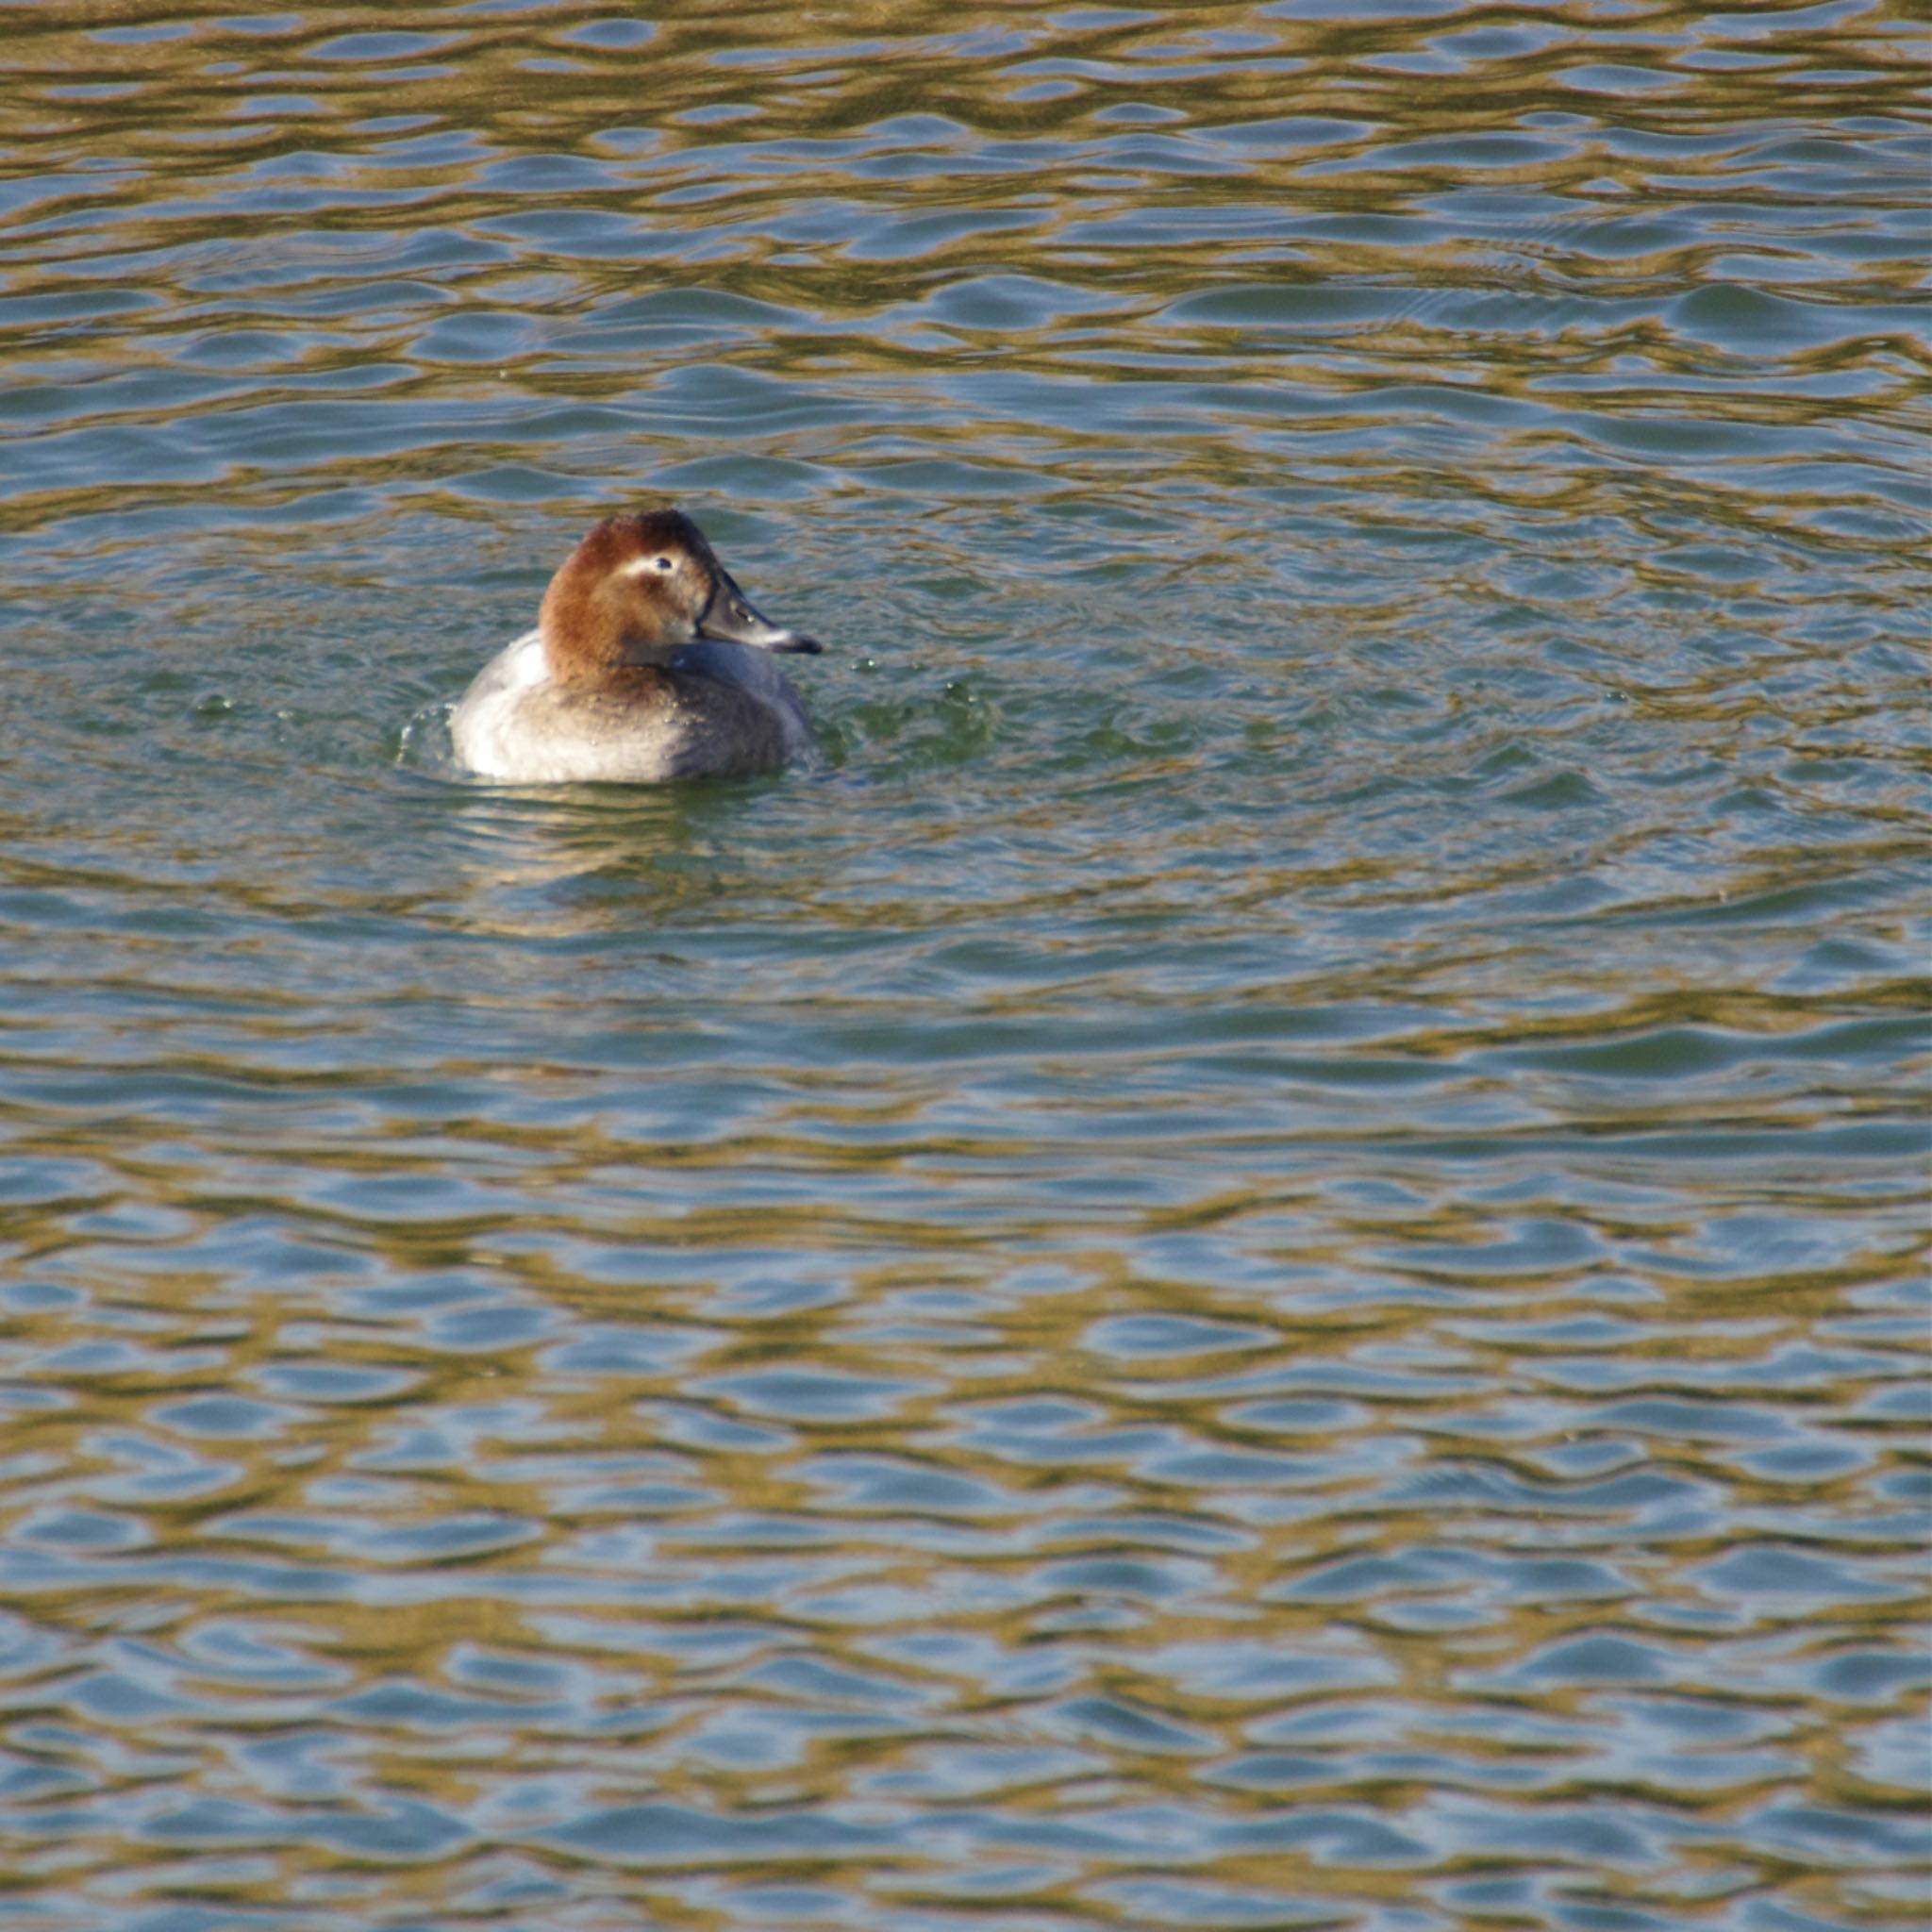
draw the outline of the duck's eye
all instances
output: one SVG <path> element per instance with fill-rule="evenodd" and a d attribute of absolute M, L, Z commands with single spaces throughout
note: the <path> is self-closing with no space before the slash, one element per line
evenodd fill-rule
<path fill-rule="evenodd" d="M 670 573 L 675 568 L 674 561 L 670 557 L 660 555 L 653 560 L 654 568 L 662 573 Z"/>

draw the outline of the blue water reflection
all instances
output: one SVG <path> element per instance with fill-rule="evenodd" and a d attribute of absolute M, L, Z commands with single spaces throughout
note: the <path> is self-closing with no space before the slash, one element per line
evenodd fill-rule
<path fill-rule="evenodd" d="M 17 118 L 0 142 L 8 675 L 0 681 L 0 1924 L 59 1932 L 955 1926 L 1890 1928 L 1924 1921 L 1926 980 L 1922 62 L 1883 6 L 1490 14 L 1454 0 L 1245 8 L 610 13 L 550 1 L 192 18 L 142 5 L 8 9 Z M 675 495 L 754 586 L 834 644 L 803 671 L 822 745 L 782 777 L 665 791 L 497 791 L 450 768 L 445 708 L 597 515 Z"/>

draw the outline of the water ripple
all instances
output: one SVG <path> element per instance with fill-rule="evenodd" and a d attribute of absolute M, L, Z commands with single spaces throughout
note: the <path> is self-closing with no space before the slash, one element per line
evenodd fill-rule
<path fill-rule="evenodd" d="M 785 1926 L 1798 1927 L 1924 1924 L 1926 905 L 1922 60 L 1884 0 L 1763 9 L 1413 5 L 880 11 L 841 25 L 764 5 L 633 20 L 570 0 L 232 15 L 130 5 L 13 9 L 0 175 L 0 493 L 11 642 L 0 723 L 0 1923 L 59 1932 Z M 807 674 L 823 749 L 784 778 L 662 793 L 499 792 L 452 780 L 443 709 L 591 517 L 642 493 L 687 501 L 747 585 L 834 642 Z"/>

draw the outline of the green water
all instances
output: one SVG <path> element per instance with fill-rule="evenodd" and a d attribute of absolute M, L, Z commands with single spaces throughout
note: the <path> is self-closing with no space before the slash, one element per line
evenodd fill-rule
<path fill-rule="evenodd" d="M 1010 7 L 221 8 L 55 0 L 0 8 L 0 1925 L 34 1932 L 903 1932 L 1320 1927 L 1381 1932 L 1849 1932 L 1927 1924 L 1926 1325 L 1925 40 L 1885 6 Z M 451 774 L 443 717 L 592 520 L 676 499 L 763 608 L 828 641 L 798 665 L 822 748 L 782 776 L 668 791 L 497 791 Z"/>

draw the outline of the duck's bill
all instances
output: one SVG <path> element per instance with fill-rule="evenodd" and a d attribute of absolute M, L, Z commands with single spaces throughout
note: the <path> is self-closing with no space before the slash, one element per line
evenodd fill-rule
<path fill-rule="evenodd" d="M 823 647 L 815 638 L 773 623 L 758 611 L 729 576 L 721 572 L 715 591 L 697 625 L 699 638 L 746 644 L 779 653 L 819 654 Z"/>

